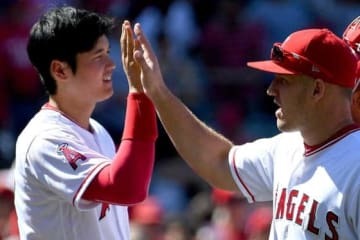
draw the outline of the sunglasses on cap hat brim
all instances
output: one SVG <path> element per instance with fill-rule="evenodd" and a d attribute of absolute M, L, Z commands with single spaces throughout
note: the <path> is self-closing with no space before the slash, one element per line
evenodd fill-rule
<path fill-rule="evenodd" d="M 253 62 L 249 62 L 246 64 L 250 67 L 260 70 L 278 74 L 290 74 L 288 75 L 302 74 L 310 76 L 316 78 L 324 78 L 328 79 L 331 78 L 331 74 L 323 68 L 305 57 L 293 52 L 288 51 L 282 48 L 280 43 L 275 43 L 271 49 L 270 60 Z"/>

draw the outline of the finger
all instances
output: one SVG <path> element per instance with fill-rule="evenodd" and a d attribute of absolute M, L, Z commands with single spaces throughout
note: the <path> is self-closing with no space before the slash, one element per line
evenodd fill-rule
<path fill-rule="evenodd" d="M 151 47 L 151 45 L 146 37 L 143 32 L 140 24 L 138 23 L 136 23 L 134 27 L 134 31 L 137 38 L 140 43 L 142 50 L 146 53 L 144 54 L 153 55 L 153 51 Z"/>
<path fill-rule="evenodd" d="M 142 51 L 136 50 L 133 55 L 134 59 L 137 64 L 139 64 L 140 68 L 144 71 L 147 71 L 148 70 L 148 66 L 144 58 Z"/>
<path fill-rule="evenodd" d="M 127 54 L 128 60 L 129 62 L 133 61 L 133 54 L 132 54 L 134 50 L 134 36 L 131 27 L 130 22 L 126 21 L 125 20 L 125 24 L 126 38 L 127 39 L 126 42 Z"/>
<path fill-rule="evenodd" d="M 140 58 L 143 58 L 142 54 L 142 50 L 139 42 L 136 38 L 134 41 L 134 47 L 133 56 L 134 60 L 138 63 L 143 59 Z"/>
<path fill-rule="evenodd" d="M 139 64 L 139 65 L 143 71 L 148 71 L 149 69 L 148 63 L 146 61 L 144 57 L 143 51 L 142 50 L 140 46 L 140 44 L 138 40 L 136 40 L 134 44 L 139 46 L 133 53 L 133 57 L 136 63 Z"/>
<path fill-rule="evenodd" d="M 136 38 L 134 41 L 134 51 L 142 51 L 142 49 L 140 43 Z"/>
<path fill-rule="evenodd" d="M 127 55 L 126 42 L 126 38 L 125 29 L 124 22 L 122 25 L 122 29 L 121 33 L 120 42 L 122 57 L 122 61 L 123 63 Z"/>

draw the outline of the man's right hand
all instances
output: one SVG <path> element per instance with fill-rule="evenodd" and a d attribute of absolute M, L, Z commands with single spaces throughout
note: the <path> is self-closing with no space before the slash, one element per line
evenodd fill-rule
<path fill-rule="evenodd" d="M 129 92 L 143 92 L 143 88 L 141 82 L 141 69 L 139 64 L 135 61 L 134 56 L 134 50 L 139 48 L 139 42 L 134 39 L 134 36 L 132 31 L 131 26 L 129 21 L 125 21 L 122 25 L 122 31 L 120 40 L 121 50 L 122 63 L 125 74 L 126 74 L 129 86 Z"/>
<path fill-rule="evenodd" d="M 134 56 L 133 56 L 135 60 L 139 65 L 141 69 L 141 80 L 144 91 L 150 99 L 155 100 L 154 98 L 158 97 L 165 89 L 165 92 L 167 88 L 164 82 L 159 64 L 156 55 L 153 50 L 150 43 L 144 34 L 139 23 L 134 24 L 134 32 L 136 37 L 134 47 Z"/>

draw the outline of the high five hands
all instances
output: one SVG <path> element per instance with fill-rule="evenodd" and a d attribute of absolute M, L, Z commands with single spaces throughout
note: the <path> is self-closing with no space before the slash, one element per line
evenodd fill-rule
<path fill-rule="evenodd" d="M 122 56 L 122 61 L 124 70 L 129 82 L 130 92 L 145 92 L 148 96 L 150 98 L 156 94 L 153 94 L 165 86 L 164 84 L 161 72 L 156 55 L 155 54 L 139 23 L 135 24 L 133 30 L 129 21 L 125 20 L 122 25 L 122 31 L 120 41 Z"/>

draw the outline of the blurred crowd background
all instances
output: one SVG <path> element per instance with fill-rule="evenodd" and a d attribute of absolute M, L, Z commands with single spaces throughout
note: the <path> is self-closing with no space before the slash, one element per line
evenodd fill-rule
<path fill-rule="evenodd" d="M 29 120 L 48 99 L 26 55 L 26 46 L 29 30 L 38 17 L 49 8 L 67 4 L 114 16 L 119 23 L 119 27 L 111 37 L 111 54 L 118 67 L 113 75 L 115 94 L 111 99 L 98 105 L 93 117 L 99 121 L 108 129 L 114 140 L 118 144 L 122 133 L 127 85 L 121 64 L 119 41 L 121 20 L 128 19 L 133 23 L 140 22 L 157 54 L 167 84 L 199 118 L 238 144 L 260 137 L 268 137 L 277 133 L 272 100 L 264 93 L 273 76 L 246 68 L 246 61 L 268 59 L 273 42 L 282 42 L 288 34 L 301 28 L 326 27 L 341 36 L 345 28 L 360 12 L 360 2 L 356 0 L 223 0 L 159 0 L 0 0 L 0 239 L 6 239 L 6 235 L 16 236 L 16 218 L 12 210 L 12 182 L 11 167 L 13 163 L 16 138 Z M 220 240 L 265 239 L 271 219 L 271 203 L 249 204 L 232 193 L 211 188 L 190 169 L 179 156 L 159 123 L 160 134 L 157 142 L 156 163 L 151 185 L 149 198 L 143 203 L 130 209 L 132 229 L 132 240 Z"/>

